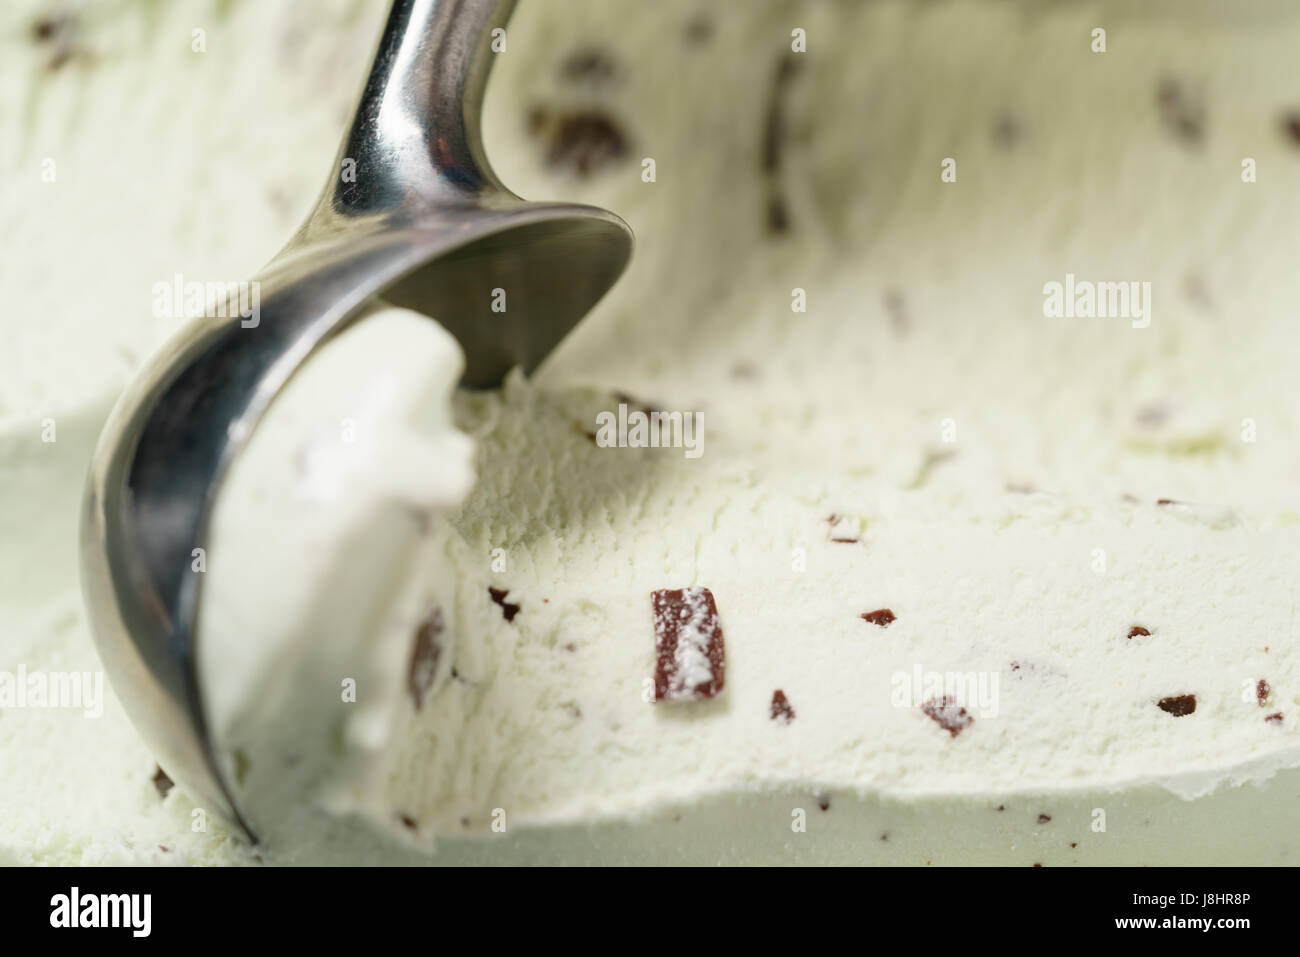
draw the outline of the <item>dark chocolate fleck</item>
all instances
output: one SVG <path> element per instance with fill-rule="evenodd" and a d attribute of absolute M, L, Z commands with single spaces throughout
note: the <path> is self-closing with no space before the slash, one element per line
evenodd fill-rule
<path fill-rule="evenodd" d="M 780 180 L 783 153 L 787 139 L 784 97 L 790 82 L 797 73 L 800 65 L 793 54 L 786 54 L 779 62 L 771 85 L 762 134 L 760 161 L 761 169 L 767 179 L 766 226 L 769 234 L 780 235 L 790 231 L 790 218 L 787 201 Z"/>
<path fill-rule="evenodd" d="M 1037 817 L 1037 823 L 1041 825 L 1048 823 L 1052 820 L 1050 816 L 1044 813 L 1040 813 Z"/>
<path fill-rule="evenodd" d="M 817 804 L 820 810 L 824 811 L 828 811 L 831 805 L 831 800 L 829 794 L 823 794 L 825 793 L 816 795 Z"/>
<path fill-rule="evenodd" d="M 1289 112 L 1283 116 L 1281 125 L 1284 132 L 1288 139 L 1295 145 L 1300 145 L 1300 113 L 1294 112 Z"/>
<path fill-rule="evenodd" d="M 1279 724 L 1283 722 L 1283 715 L 1280 711 L 1266 716 L 1263 720 L 1267 723 L 1277 723 Z"/>
<path fill-rule="evenodd" d="M 591 81 L 602 82 L 610 80 L 617 72 L 617 66 L 611 55 L 606 51 L 592 46 L 573 51 L 564 61 L 561 66 L 561 72 L 565 79 L 576 81 Z"/>
<path fill-rule="evenodd" d="M 829 540 L 833 543 L 846 543 L 851 544 L 859 542 L 859 539 L 855 537 L 833 537 Z"/>
<path fill-rule="evenodd" d="M 876 609 L 877 610 L 861 614 L 860 617 L 864 620 L 883 628 L 888 626 L 897 619 L 895 615 L 889 608 Z"/>
<path fill-rule="evenodd" d="M 723 690 L 725 682 L 725 650 L 723 634 L 714 598 L 709 588 L 697 587 L 675 590 L 665 589 L 652 592 L 652 617 L 655 634 L 656 663 L 654 680 L 656 701 L 690 701 L 715 697 Z"/>
<path fill-rule="evenodd" d="M 788 725 L 797 715 L 782 689 L 776 689 L 773 694 L 770 709 L 770 718 Z"/>
<path fill-rule="evenodd" d="M 1140 636 L 1148 636 L 1151 634 L 1149 630 L 1142 626 L 1136 625 L 1131 627 L 1127 637 L 1131 639 Z"/>
<path fill-rule="evenodd" d="M 420 711 L 426 695 L 433 685 L 442 653 L 441 636 L 445 626 L 441 609 L 436 607 L 417 629 L 408 668 L 408 688 L 416 710 Z"/>
<path fill-rule="evenodd" d="M 995 121 L 992 128 L 992 135 L 995 145 L 1003 149 L 1012 149 L 1020 142 L 1022 131 L 1020 124 L 1014 116 L 1008 113 L 1003 113 Z"/>
<path fill-rule="evenodd" d="M 1190 94 L 1184 85 L 1171 78 L 1166 78 L 1158 85 L 1156 99 L 1160 117 L 1165 126 L 1175 137 L 1188 144 L 1197 144 L 1204 138 L 1205 108 L 1200 98 Z"/>
<path fill-rule="evenodd" d="M 1166 498 L 1162 498 L 1157 500 L 1156 504 L 1159 506 L 1167 506 L 1171 505 L 1182 504 L 1176 500 Z"/>
<path fill-rule="evenodd" d="M 1037 868 L 1041 868 L 1043 865 L 1040 863 L 1034 863 L 1031 867 Z"/>
<path fill-rule="evenodd" d="M 929 717 L 950 733 L 954 738 L 963 730 L 970 726 L 974 720 L 963 707 L 959 706 L 953 696 L 946 695 L 939 698 L 931 699 L 922 704 L 921 709 Z"/>
<path fill-rule="evenodd" d="M 695 16 L 686 22 L 683 29 L 685 39 L 694 44 L 705 44 L 712 38 L 714 31 L 714 25 L 711 19 L 702 13 Z"/>
<path fill-rule="evenodd" d="M 412 817 L 405 813 L 399 813 L 398 818 L 401 824 L 408 829 L 413 831 L 418 829 L 418 822 Z"/>
<path fill-rule="evenodd" d="M 662 413 L 662 409 L 651 404 L 638 399 L 627 393 L 616 391 L 612 393 L 612 397 L 618 402 L 626 405 L 630 408 L 641 411 L 648 416 L 656 412 Z"/>
<path fill-rule="evenodd" d="M 1072 849 L 1077 847 L 1078 846 L 1077 842 L 1072 842 L 1070 845 Z"/>
<path fill-rule="evenodd" d="M 893 332 L 897 335 L 904 335 L 910 327 L 910 319 L 905 300 L 901 292 L 895 289 L 891 289 L 884 295 L 884 306 L 889 316 Z"/>
<path fill-rule="evenodd" d="M 1005 805 L 1000 805 L 995 809 L 999 812 L 1001 812 L 1005 811 Z"/>
<path fill-rule="evenodd" d="M 1191 694 L 1182 695 L 1163 698 L 1158 703 L 1159 708 L 1172 716 L 1179 717 L 1191 714 L 1196 710 L 1196 696 Z"/>
<path fill-rule="evenodd" d="M 1265 707 L 1271 692 L 1271 687 L 1265 679 L 1261 679 L 1257 682 L 1256 689 L 1256 697 L 1259 708 Z"/>
<path fill-rule="evenodd" d="M 165 797 L 175 784 L 160 766 L 156 766 L 156 771 L 152 778 L 152 781 L 160 797 Z"/>
<path fill-rule="evenodd" d="M 627 139 L 621 128 L 609 114 L 593 109 L 563 115 L 554 122 L 545 159 L 550 166 L 567 168 L 582 176 L 586 176 L 625 155 L 628 149 Z"/>
<path fill-rule="evenodd" d="M 504 617 L 507 622 L 512 622 L 521 609 L 521 604 L 511 603 L 505 600 L 509 593 L 509 589 L 500 589 L 489 585 L 488 590 L 491 600 L 500 606 Z"/>

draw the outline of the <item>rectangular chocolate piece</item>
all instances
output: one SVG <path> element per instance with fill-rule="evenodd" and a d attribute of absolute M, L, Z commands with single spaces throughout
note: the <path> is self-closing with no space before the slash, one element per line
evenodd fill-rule
<path fill-rule="evenodd" d="M 656 642 L 655 701 L 690 701 L 716 697 L 724 688 L 725 658 L 723 635 L 713 595 L 707 588 L 694 587 L 680 590 L 658 590 L 651 593 Z"/>

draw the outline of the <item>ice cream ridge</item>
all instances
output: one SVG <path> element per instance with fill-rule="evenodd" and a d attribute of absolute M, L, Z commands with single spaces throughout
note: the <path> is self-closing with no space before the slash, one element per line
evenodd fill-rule
<path fill-rule="evenodd" d="M 223 480 L 212 518 L 199 609 L 198 672 L 221 766 L 263 840 L 253 846 L 216 818 L 194 831 L 195 806 L 141 745 L 109 689 L 100 719 L 51 710 L 6 712 L 0 723 L 0 861 L 62 863 L 459 863 L 1288 864 L 1300 855 L 1300 665 L 1293 618 L 1300 577 L 1300 517 L 1291 488 L 1300 465 L 1300 401 L 1291 385 L 1296 346 L 1292 168 L 1300 159 L 1300 91 L 1289 81 L 1300 12 L 1261 2 L 1249 18 L 1179 4 L 751 2 L 728 12 L 681 0 L 653 6 L 577 0 L 520 6 L 487 93 L 484 135 L 499 176 L 522 196 L 593 202 L 626 217 L 638 239 L 630 271 L 537 373 L 480 393 L 456 389 L 465 357 L 437 318 L 374 301 L 290 379 Z M 49 73 L 47 42 L 24 32 L 14 60 L 41 98 L 18 152 L 77 170 L 108 131 L 64 121 L 158 70 L 185 70 L 171 97 L 244 117 L 304 155 L 266 160 L 257 135 L 184 165 L 152 159 L 191 136 L 173 110 L 126 107 L 144 176 L 136 189 L 215 212 L 251 208 L 269 239 L 257 250 L 160 200 L 140 214 L 169 248 L 131 248 L 123 311 L 173 274 L 250 276 L 309 203 L 349 104 L 382 11 L 333 0 L 308 17 L 287 3 L 236 4 L 208 26 L 208 42 L 245 50 L 300 35 L 334 77 L 318 83 L 269 54 L 228 87 L 216 62 L 173 54 L 162 35 L 201 16 L 202 4 L 171 4 L 152 27 L 131 30 L 89 11 L 76 23 L 75 44 L 100 54 Z M 97 353 L 64 351 L 89 318 L 66 291 L 43 299 L 43 371 L 0 395 L 0 478 L 25 505 L 0 504 L 0 522 L 47 555 L 48 579 L 0 595 L 0 669 L 95 670 L 64 523 L 45 517 L 72 508 L 98 424 L 134 363 L 103 373 L 104 353 L 142 355 L 169 331 L 148 323 L 96 327 Z M 69 173 L 68 194 L 24 188 L 15 201 L 35 259 L 56 242 L 45 217 L 90 189 Z M 102 189 L 85 216 L 107 223 L 133 206 Z M 106 798 L 94 809 L 67 798 L 68 775 Z M 39 421 L 59 420 L 59 443 L 40 443 Z M 86 284 L 109 293 L 118 273 Z"/>

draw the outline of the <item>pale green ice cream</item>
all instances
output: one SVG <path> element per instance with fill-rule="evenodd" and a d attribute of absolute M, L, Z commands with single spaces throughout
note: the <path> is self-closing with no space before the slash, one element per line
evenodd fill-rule
<path fill-rule="evenodd" d="M 269 839 L 250 850 L 214 819 L 201 832 L 181 791 L 158 797 L 151 760 L 110 695 L 101 718 L 34 708 L 0 713 L 0 860 L 51 862 L 468 862 L 1293 863 L 1300 852 L 1300 668 L 1293 622 L 1300 567 L 1294 323 L 1300 84 L 1291 67 L 1300 14 L 1259 2 L 1232 16 L 1195 5 L 894 3 L 522 4 L 487 94 L 487 148 L 502 179 L 523 196 L 596 202 L 629 219 L 638 247 L 628 274 L 530 383 L 514 374 L 499 392 L 451 397 L 459 350 L 431 319 L 380 308 L 326 345 L 276 402 L 225 486 L 214 521 L 200 630 L 208 703 L 230 773 Z M 1 268 L 20 270 L 47 322 L 7 318 L 28 341 L 23 386 L 0 394 L 4 541 L 0 668 L 96 669 L 74 588 L 71 534 L 88 445 L 123 375 L 174 324 L 149 316 L 149 289 L 176 273 L 229 280 L 251 275 L 307 208 L 339 132 L 383 10 L 337 2 L 306 18 L 284 4 L 92 7 L 79 34 L 98 54 L 51 71 L 24 12 L 8 31 L 25 87 L 6 86 L 0 122 L 21 133 L 5 158 L 30 183 L 9 194 L 31 243 Z M 651 591 L 710 588 L 726 640 L 726 689 L 711 702 L 647 703 L 656 660 Z M 590 434 L 619 403 L 701 414 L 702 450 L 601 448 Z M 1145 316 L 1047 317 L 1045 284 L 1079 280 L 1150 282 Z M 972 675 L 983 696 L 938 709 L 919 675 Z M 138 89 L 111 132 L 94 104 L 118 88 Z M 45 155 L 67 156 L 53 185 L 39 181 Z M 58 442 L 40 442 L 44 418 L 57 418 Z M 88 275 L 51 270 L 76 255 Z M 795 714 L 772 717 L 778 688 Z M 108 188 L 136 168 L 135 190 Z M 209 53 L 188 51 L 201 25 Z"/>

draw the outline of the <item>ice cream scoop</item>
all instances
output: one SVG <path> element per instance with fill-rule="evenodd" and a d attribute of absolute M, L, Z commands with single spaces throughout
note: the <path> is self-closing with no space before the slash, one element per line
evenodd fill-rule
<path fill-rule="evenodd" d="M 611 286 L 629 260 L 633 238 L 626 224 L 613 214 L 590 206 L 526 202 L 501 185 L 484 156 L 478 117 L 492 57 L 509 54 L 504 28 L 514 0 L 395 0 L 380 39 L 375 60 L 328 184 L 300 230 L 255 279 L 237 309 L 234 296 L 216 317 L 195 320 L 158 354 L 119 401 L 100 438 L 85 494 L 81 538 L 82 584 L 99 652 L 126 710 L 164 768 L 200 805 L 229 818 L 254 837 L 215 758 L 204 717 L 195 652 L 197 611 L 205 562 L 205 540 L 216 490 L 270 402 L 318 345 L 381 293 L 388 302 L 433 315 L 458 339 L 466 356 L 465 387 L 491 387 L 514 365 L 532 370 Z"/>

